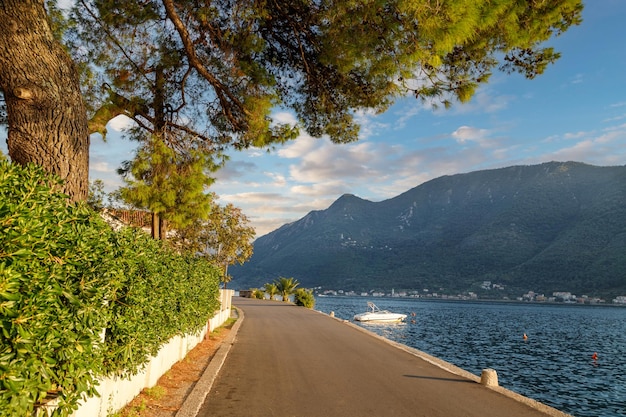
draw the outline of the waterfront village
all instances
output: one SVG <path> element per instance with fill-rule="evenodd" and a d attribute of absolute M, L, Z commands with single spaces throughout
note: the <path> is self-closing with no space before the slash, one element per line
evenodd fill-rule
<path fill-rule="evenodd" d="M 316 295 L 322 296 L 352 296 L 375 297 L 414 298 L 439 299 L 446 300 L 493 300 L 548 303 L 589 304 L 606 304 L 606 300 L 596 297 L 592 297 L 585 295 L 578 296 L 566 291 L 553 292 L 551 296 L 548 296 L 530 291 L 513 299 L 507 296 L 497 297 L 487 297 L 483 296 L 479 297 L 477 293 L 471 291 L 463 294 L 451 295 L 442 293 L 443 288 L 438 292 L 427 289 L 423 289 L 421 292 L 416 290 L 403 290 L 397 291 L 393 289 L 389 292 L 372 290 L 365 292 L 361 292 L 327 289 L 318 288 L 314 288 Z M 490 281 L 484 281 L 481 286 L 481 290 L 489 291 L 494 290 L 504 290 L 504 285 L 491 283 Z M 613 304 L 626 306 L 626 296 L 618 296 L 610 301 Z"/>

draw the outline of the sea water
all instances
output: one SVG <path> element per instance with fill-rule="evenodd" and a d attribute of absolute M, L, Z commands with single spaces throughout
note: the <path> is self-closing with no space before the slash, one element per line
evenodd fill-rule
<path fill-rule="evenodd" d="M 409 315 L 404 322 L 395 324 L 379 324 L 355 323 L 387 338 L 433 355 L 479 376 L 484 368 L 496 369 L 498 375 L 499 385 L 578 417 L 609 417 L 626 416 L 626 307 L 515 303 L 446 301 L 426 301 L 419 299 L 352 297 L 316 297 L 315 309 L 328 314 L 332 312 L 339 318 L 352 321 L 354 314 L 367 311 L 367 301 L 373 301 L 379 308 Z"/>

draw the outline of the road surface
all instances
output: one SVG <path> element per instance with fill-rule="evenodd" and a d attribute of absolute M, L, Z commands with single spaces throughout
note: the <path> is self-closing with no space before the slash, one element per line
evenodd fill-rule
<path fill-rule="evenodd" d="M 363 417 L 367 416 L 456 417 L 542 417 L 567 415 L 548 407 L 537 409 L 534 401 L 519 401 L 467 378 L 447 371 L 411 353 L 341 321 L 311 310 L 286 303 L 235 297 L 232 302 L 246 314 L 234 343 L 201 408 L 198 417 L 270 417 Z"/>

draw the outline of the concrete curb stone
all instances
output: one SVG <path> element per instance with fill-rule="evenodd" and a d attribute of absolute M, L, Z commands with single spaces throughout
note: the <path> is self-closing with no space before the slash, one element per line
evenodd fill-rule
<path fill-rule="evenodd" d="M 234 342 L 240 326 L 244 319 L 244 314 L 242 310 L 235 307 L 238 317 L 229 334 L 222 342 L 219 348 L 192 390 L 183 403 L 183 404 L 176 414 L 176 417 L 196 417 L 210 391 L 213 384 Z"/>

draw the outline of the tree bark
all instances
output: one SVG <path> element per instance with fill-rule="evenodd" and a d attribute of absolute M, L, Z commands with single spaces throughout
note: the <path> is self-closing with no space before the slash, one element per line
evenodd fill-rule
<path fill-rule="evenodd" d="M 74 64 L 59 42 L 54 39 L 47 17 L 43 0 L 0 0 L 0 90 L 5 98 L 8 120 L 8 135 L 7 142 L 10 159 L 17 164 L 35 163 L 66 181 L 62 191 L 70 195 L 73 201 L 85 200 L 88 194 L 89 138 L 87 114 L 81 94 L 78 74 Z"/>
<path fill-rule="evenodd" d="M 152 212 L 151 215 L 151 234 L 152 238 L 157 240 L 160 239 L 161 233 L 160 228 L 161 224 L 160 217 L 158 213 Z"/>

